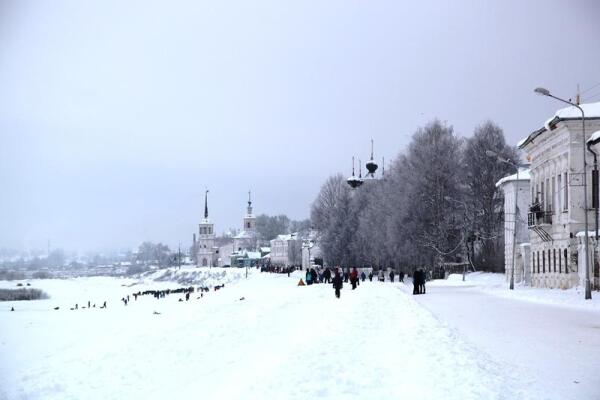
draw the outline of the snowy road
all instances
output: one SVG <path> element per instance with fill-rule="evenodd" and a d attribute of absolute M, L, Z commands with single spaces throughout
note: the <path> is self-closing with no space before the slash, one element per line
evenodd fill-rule
<path fill-rule="evenodd" d="M 344 287 L 341 300 L 335 299 L 330 285 L 296 286 L 297 277 L 256 273 L 251 278 L 189 302 L 177 302 L 177 296 L 165 299 L 142 298 L 126 307 L 113 300 L 108 310 L 51 311 L 51 306 L 60 303 L 61 297 L 72 301 L 75 288 L 93 297 L 98 289 L 117 298 L 138 288 L 124 288 L 118 280 L 48 281 L 52 300 L 2 304 L 0 312 L 0 399 L 160 399 L 177 397 L 213 399 L 390 399 L 407 398 L 430 399 L 526 399 L 557 398 L 536 386 L 527 371 L 515 371 L 503 360 L 496 360 L 442 322 L 396 285 L 365 282 L 356 292 Z M 14 313 L 6 311 L 11 304 L 20 308 Z M 36 284 L 44 289 L 44 280 Z"/>
<path fill-rule="evenodd" d="M 519 374 L 536 377 L 530 385 L 540 391 L 545 391 L 548 398 L 565 399 L 600 399 L 600 313 L 591 311 L 498 297 L 484 293 L 476 288 L 462 287 L 443 287 L 430 286 L 427 296 L 415 296 L 415 299 L 480 349 L 494 358 L 512 366 Z"/>

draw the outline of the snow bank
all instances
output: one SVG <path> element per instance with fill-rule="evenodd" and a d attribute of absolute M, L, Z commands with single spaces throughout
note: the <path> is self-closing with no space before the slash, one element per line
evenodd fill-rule
<path fill-rule="evenodd" d="M 577 287 L 565 290 L 530 287 L 522 284 L 516 284 L 514 290 L 509 290 L 507 281 L 504 274 L 496 273 L 475 272 L 467 274 L 465 283 L 462 280 L 462 274 L 452 274 L 445 280 L 433 280 L 428 282 L 428 286 L 435 287 L 463 286 L 479 290 L 491 295 L 519 300 L 565 307 L 572 307 L 594 311 L 600 311 L 600 292 L 592 292 L 593 300 L 585 300 L 583 287 Z"/>

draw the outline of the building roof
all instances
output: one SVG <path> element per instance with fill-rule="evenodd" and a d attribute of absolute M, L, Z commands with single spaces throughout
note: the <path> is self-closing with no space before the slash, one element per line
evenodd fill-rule
<path fill-rule="evenodd" d="M 279 235 L 274 239 L 272 240 L 286 241 L 295 240 L 298 238 L 298 234 L 296 233 L 293 233 L 289 234 L 285 234 Z"/>
<path fill-rule="evenodd" d="M 517 181 L 517 175 L 515 172 L 515 174 L 501 178 L 496 184 L 496 187 L 500 187 L 503 184 L 508 182 Z M 518 180 L 521 181 L 529 181 L 530 179 L 530 169 L 520 169 L 519 171 L 519 175 Z"/>
<path fill-rule="evenodd" d="M 545 122 L 543 127 L 534 131 L 525 138 L 524 138 L 517 143 L 517 148 L 522 148 L 533 141 L 536 138 L 545 132 L 552 130 L 558 122 L 563 121 L 581 119 L 581 111 L 576 107 L 570 106 L 557 110 L 553 117 L 550 118 Z M 600 102 L 593 103 L 581 104 L 580 105 L 585 114 L 585 119 L 600 119 Z"/>
<path fill-rule="evenodd" d="M 587 143 L 595 144 L 599 142 L 600 142 L 600 130 L 595 132 L 594 132 L 587 141 Z"/>

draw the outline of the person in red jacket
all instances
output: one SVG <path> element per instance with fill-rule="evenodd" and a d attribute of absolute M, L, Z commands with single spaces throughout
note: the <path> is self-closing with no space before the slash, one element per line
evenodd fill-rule
<path fill-rule="evenodd" d="M 357 267 L 354 267 L 350 274 L 350 280 L 352 287 L 353 291 L 356 288 L 358 279 L 358 272 L 356 268 Z"/>

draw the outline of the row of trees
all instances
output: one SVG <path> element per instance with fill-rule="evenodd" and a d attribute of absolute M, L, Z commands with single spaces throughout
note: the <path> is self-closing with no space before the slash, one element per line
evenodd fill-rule
<path fill-rule="evenodd" d="M 310 226 L 310 220 L 291 220 L 288 216 L 284 215 L 268 216 L 270 215 L 263 214 L 256 216 L 256 230 L 260 237 L 260 241 L 267 242 L 273 239 L 280 234 L 286 234 L 296 232 L 303 234 L 308 233 Z"/>
<path fill-rule="evenodd" d="M 486 150 L 492 150 L 502 157 L 517 161 L 517 151 L 506 144 L 502 129 L 492 122 L 486 122 L 476 128 L 472 137 L 465 139 L 456 136 L 451 126 L 436 120 L 415 132 L 406 151 L 400 153 L 387 170 L 384 179 L 367 181 L 359 189 L 352 189 L 347 185 L 345 177 L 340 174 L 328 177 L 312 206 L 311 222 L 321 235 L 320 243 L 325 261 L 330 265 L 387 267 L 409 269 L 421 266 L 435 266 L 445 262 L 470 262 L 481 270 L 502 271 L 504 266 L 503 239 L 503 210 L 501 194 L 495 184 L 501 177 L 515 172 L 512 167 L 486 155 Z"/>

